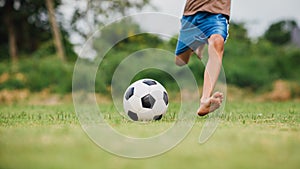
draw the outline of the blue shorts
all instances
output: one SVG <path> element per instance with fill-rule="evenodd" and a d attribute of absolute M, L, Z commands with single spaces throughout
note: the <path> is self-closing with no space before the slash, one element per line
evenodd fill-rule
<path fill-rule="evenodd" d="M 201 45 L 205 44 L 210 36 L 214 34 L 220 34 L 224 39 L 224 41 L 226 41 L 228 34 L 228 25 L 229 27 L 228 20 L 226 16 L 227 15 L 219 14 L 214 14 L 207 12 L 199 12 L 195 14 L 190 16 L 183 16 L 181 20 L 181 28 L 176 48 L 175 54 L 178 55 L 184 52 L 189 48 L 193 50 L 194 51 Z"/>

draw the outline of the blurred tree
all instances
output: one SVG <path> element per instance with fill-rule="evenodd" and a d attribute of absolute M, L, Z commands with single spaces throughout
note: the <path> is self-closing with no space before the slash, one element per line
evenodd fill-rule
<path fill-rule="evenodd" d="M 265 32 L 264 37 L 266 39 L 275 44 L 279 45 L 283 45 L 289 43 L 291 40 L 291 33 L 294 28 L 297 27 L 297 23 L 293 20 L 284 20 L 271 24 L 267 31 Z"/>
<path fill-rule="evenodd" d="M 227 42 L 225 46 L 224 55 L 226 58 L 231 57 L 237 56 L 242 57 L 248 57 L 251 51 L 250 45 L 251 47 L 251 41 L 248 35 L 247 29 L 245 27 L 244 23 L 242 23 L 231 21 L 230 24 L 229 32 L 229 36 L 227 40 Z"/>
<path fill-rule="evenodd" d="M 51 29 L 53 34 L 55 47 L 57 52 L 58 57 L 63 61 L 65 60 L 65 56 L 64 49 L 62 42 L 61 34 L 60 30 L 57 25 L 57 22 L 55 16 L 54 5 L 53 0 L 46 0 L 46 4 L 48 12 L 49 17 L 49 21 L 51 25 Z"/>
<path fill-rule="evenodd" d="M 136 22 L 131 18 L 126 18 L 116 22 L 104 27 L 101 30 L 101 37 L 96 39 L 98 44 L 97 46 L 101 46 L 99 44 L 103 45 L 103 43 L 109 44 L 112 45 L 116 45 L 117 50 L 120 50 L 130 52 L 131 50 L 130 46 L 131 47 L 135 46 L 138 48 L 142 48 L 146 46 L 149 47 L 155 47 L 163 43 L 163 42 L 158 36 L 153 34 L 143 33 L 141 32 L 144 32 Z"/>
<path fill-rule="evenodd" d="M 17 60 L 17 42 L 16 38 L 17 38 L 14 21 L 14 1 L 5 1 L 1 0 L 1 4 L 5 4 L 2 7 L 3 9 L 1 13 L 0 14 L 2 18 L 2 21 L 6 27 L 8 32 L 9 52 L 10 55 L 13 62 L 16 62 Z"/>
<path fill-rule="evenodd" d="M 0 0 L 0 24 L 4 25 L 4 29 L 0 29 L 0 35 L 5 35 L 8 37 L 0 41 L 0 45 L 5 47 L 8 41 L 9 54 L 1 53 L 2 58 L 8 54 L 14 62 L 18 59 L 18 54 L 22 53 L 26 54 L 30 54 L 36 50 L 43 42 L 47 42 L 52 36 L 49 32 L 50 28 L 45 0 Z M 55 9 L 59 4 L 59 0 L 54 0 L 53 5 Z"/>
<path fill-rule="evenodd" d="M 141 32 L 140 26 L 132 21 L 132 19 L 128 18 L 121 20 L 110 25 L 105 27 L 101 30 L 102 34 L 101 35 L 101 39 L 107 43 L 112 44 L 124 39 L 132 36 Z"/>
<path fill-rule="evenodd" d="M 249 42 L 250 40 L 248 36 L 248 33 L 244 23 L 239 23 L 232 21 L 230 23 L 229 35 L 231 36 L 229 38 L 234 40 L 246 42 Z"/>
<path fill-rule="evenodd" d="M 63 46 L 60 38 L 66 43 L 66 37 L 60 37 L 60 32 L 61 30 L 64 36 L 67 31 L 71 37 L 72 35 L 70 32 L 79 34 L 85 40 L 92 35 L 93 31 L 97 29 L 99 25 L 103 24 L 108 18 L 122 16 L 130 12 L 128 10 L 135 10 L 143 8 L 151 0 L 115 0 L 111 1 L 93 0 L 77 0 L 74 5 L 74 9 L 71 21 L 70 21 L 68 26 L 60 27 L 62 30 L 58 29 L 57 21 L 65 24 L 67 21 L 58 13 L 55 15 L 60 17 L 56 20 L 54 12 L 62 3 L 61 0 L 0 0 L 0 24 L 5 26 L 0 28 L 0 34 L 2 38 L 0 40 L 0 59 L 4 59 L 10 56 L 11 60 L 16 61 L 20 55 L 30 55 L 39 49 L 44 43 L 49 44 L 48 40 L 52 39 L 51 30 L 53 35 L 55 48 L 59 56 L 63 58 L 64 54 Z M 73 7 L 67 6 L 69 9 Z M 39 51 L 40 54 L 44 53 Z M 65 51 L 69 51 L 66 48 Z"/>

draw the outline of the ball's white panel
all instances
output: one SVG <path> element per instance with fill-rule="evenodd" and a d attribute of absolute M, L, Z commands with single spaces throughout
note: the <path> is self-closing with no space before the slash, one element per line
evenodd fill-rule
<path fill-rule="evenodd" d="M 163 91 L 159 90 L 152 90 L 150 93 L 153 98 L 155 98 L 155 100 L 163 99 Z"/>
<path fill-rule="evenodd" d="M 152 110 L 147 110 L 149 111 L 140 112 L 138 115 L 139 120 L 142 121 L 148 121 L 153 120 L 154 115 Z"/>
<path fill-rule="evenodd" d="M 164 114 L 166 112 L 167 108 L 168 107 L 162 99 L 158 100 L 157 100 L 152 109 L 153 113 L 154 113 L 154 115 Z"/>
<path fill-rule="evenodd" d="M 149 88 L 150 92 L 153 91 L 157 90 L 164 91 L 166 90 L 158 81 L 156 85 L 149 86 L 150 90 Z"/>
<path fill-rule="evenodd" d="M 140 97 L 138 97 L 134 95 L 135 96 L 133 96 L 128 100 L 131 106 L 134 110 L 139 111 L 142 109 L 142 105 Z"/>
<path fill-rule="evenodd" d="M 139 112 L 139 113 L 143 113 L 147 112 L 152 111 L 152 109 L 144 108 L 142 108 Z"/>
<path fill-rule="evenodd" d="M 138 110 L 134 107 L 132 106 L 130 101 L 125 99 L 123 99 L 123 104 L 124 112 L 121 113 L 126 117 L 128 117 L 128 112 L 130 111 L 135 112 L 139 112 L 139 110 Z"/>
<path fill-rule="evenodd" d="M 147 84 L 142 83 L 142 81 L 137 81 L 139 82 L 135 82 L 135 83 L 131 85 L 134 87 L 134 96 L 141 97 L 142 97 L 149 93 L 149 86 L 145 85 Z"/>

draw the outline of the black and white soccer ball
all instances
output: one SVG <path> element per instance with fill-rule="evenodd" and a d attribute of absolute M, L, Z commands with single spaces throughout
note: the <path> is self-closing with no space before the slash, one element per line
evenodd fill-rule
<path fill-rule="evenodd" d="M 135 82 L 129 86 L 126 90 L 124 94 L 123 101 L 123 105 L 125 114 L 131 119 L 135 121 L 143 121 L 160 120 L 166 112 L 169 104 L 168 98 L 168 94 L 166 90 L 160 83 L 155 80 L 151 79 L 142 79 Z"/>

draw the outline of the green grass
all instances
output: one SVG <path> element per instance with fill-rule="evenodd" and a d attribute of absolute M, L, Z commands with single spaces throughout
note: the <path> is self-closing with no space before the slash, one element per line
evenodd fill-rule
<path fill-rule="evenodd" d="M 93 143 L 83 131 L 77 119 L 72 105 L 42 106 L 33 106 L 18 104 L 9 106 L 5 105 L 0 106 L 0 169 L 29 169 L 33 168 L 46 169 L 95 169 L 109 169 L 113 168 L 124 169 L 153 169 L 166 168 L 175 169 L 190 168 L 253 169 L 300 169 L 300 102 L 266 103 L 236 102 L 234 103 L 227 103 L 225 112 L 222 116 L 218 128 L 212 137 L 203 145 L 198 144 L 198 138 L 206 117 L 198 118 L 190 134 L 175 148 L 161 155 L 146 159 L 129 159 L 116 156 L 104 151 Z M 112 126 L 121 131 L 131 133 L 138 130 L 137 135 L 144 135 L 143 130 L 138 128 L 134 124 L 116 116 L 111 105 L 102 106 L 106 112 L 104 116 Z M 170 126 L 173 122 L 178 105 L 170 106 L 167 116 L 159 122 L 150 123 L 148 128 L 155 133 Z"/>

